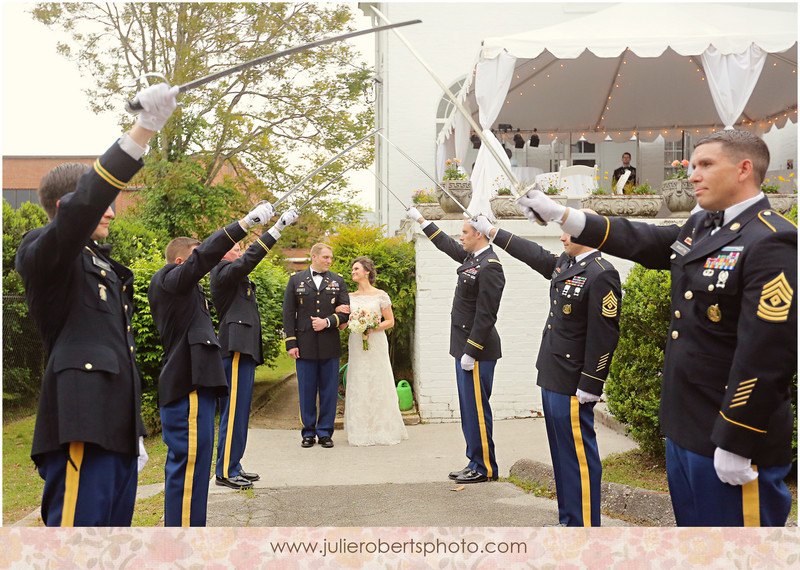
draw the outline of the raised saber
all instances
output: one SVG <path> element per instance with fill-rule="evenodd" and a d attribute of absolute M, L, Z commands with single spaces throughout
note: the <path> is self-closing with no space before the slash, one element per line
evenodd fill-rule
<path fill-rule="evenodd" d="M 399 27 L 421 23 L 421 20 L 417 19 L 377 27 L 360 30 L 333 37 L 323 39 L 256 58 L 248 61 L 202 77 L 179 86 L 179 93 L 182 93 L 223 77 L 275 59 L 327 44 L 345 40 L 355 37 Z M 137 98 L 127 102 L 125 108 L 130 113 L 135 113 L 143 109 Z"/>
<path fill-rule="evenodd" d="M 395 197 L 405 210 L 409 209 L 405 204 L 389 187 L 378 175 L 378 174 L 368 169 L 367 170 L 371 172 L 378 182 L 394 197 Z"/>
<path fill-rule="evenodd" d="M 515 195 L 517 199 L 521 198 L 525 188 L 512 173 L 510 169 L 503 161 L 498 153 L 492 146 L 482 132 L 483 130 L 474 120 L 471 115 L 456 98 L 456 97 L 438 76 L 422 58 L 418 52 L 413 48 L 403 35 L 394 29 L 395 34 L 439 85 L 449 97 L 457 108 L 467 120 L 476 133 L 484 143 L 496 161 L 512 184 L 511 190 Z M 369 4 L 371 10 L 382 20 L 387 23 L 387 25 L 391 23 L 373 4 Z M 547 226 L 547 222 L 540 217 L 538 213 L 534 212 L 538 224 Z"/>
<path fill-rule="evenodd" d="M 372 137 L 377 133 L 379 134 L 380 128 L 374 130 L 361 139 L 353 143 L 309 174 L 307 175 L 273 204 L 273 209 L 286 200 L 289 196 L 302 186 L 309 180 L 339 158 L 366 140 Z"/>
<path fill-rule="evenodd" d="M 452 200 L 457 204 L 468 217 L 473 218 L 472 214 L 443 186 L 433 177 L 420 165 L 411 157 L 383 134 L 379 132 L 377 134 L 392 146 L 413 164 L 422 172 L 441 190 Z"/>
<path fill-rule="evenodd" d="M 335 177 L 321 187 L 309 198 L 302 205 L 298 207 L 298 211 L 302 210 L 305 207 L 324 190 L 343 177 L 346 172 L 358 166 L 361 166 L 371 158 L 371 156 L 367 156 L 346 168 L 342 171 Z"/>

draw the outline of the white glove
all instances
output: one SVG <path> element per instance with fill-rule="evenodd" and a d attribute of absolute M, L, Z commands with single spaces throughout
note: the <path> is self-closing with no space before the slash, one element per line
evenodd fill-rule
<path fill-rule="evenodd" d="M 415 221 L 417 221 L 423 217 L 420 213 L 414 206 L 410 207 L 406 210 L 406 215 L 410 218 Z"/>
<path fill-rule="evenodd" d="M 462 370 L 467 371 L 472 371 L 474 368 L 475 358 L 470 356 L 464 353 L 461 358 L 460 363 Z"/>
<path fill-rule="evenodd" d="M 153 131 L 160 131 L 164 126 L 174 110 L 176 109 L 177 105 L 176 97 L 179 91 L 179 86 L 170 86 L 166 83 L 160 83 L 146 88 L 137 94 L 136 98 L 143 108 L 138 115 L 137 123 L 144 128 Z"/>
<path fill-rule="evenodd" d="M 280 216 L 274 227 L 281 231 L 296 221 L 299 217 L 299 212 L 294 208 L 290 208 Z"/>
<path fill-rule="evenodd" d="M 596 402 L 600 400 L 600 396 L 581 390 L 579 387 L 576 392 L 576 396 L 578 400 L 579 404 L 584 404 L 588 402 Z"/>
<path fill-rule="evenodd" d="M 526 196 L 519 198 L 517 202 L 526 217 L 531 221 L 535 220 L 534 212 L 538 213 L 545 221 L 552 222 L 561 221 L 561 220 L 567 208 L 548 198 L 538 187 L 528 191 Z"/>
<path fill-rule="evenodd" d="M 139 455 L 137 459 L 137 467 L 138 473 L 142 471 L 148 462 L 149 458 L 144 445 L 142 435 L 139 438 Z"/>
<path fill-rule="evenodd" d="M 742 485 L 754 481 L 758 476 L 757 471 L 753 470 L 751 466 L 751 459 L 733 453 L 717 447 L 714 453 L 714 466 L 717 476 L 723 483 L 727 483 L 731 485 Z"/>
<path fill-rule="evenodd" d="M 477 231 L 489 238 L 489 233 L 494 227 L 489 221 L 487 217 L 481 214 L 472 219 L 469 220 L 470 225 Z"/>
<path fill-rule="evenodd" d="M 244 223 L 249 227 L 253 227 L 255 225 L 260 225 L 264 224 L 273 216 L 274 212 L 272 205 L 267 202 L 263 202 L 252 209 L 243 219 Z"/>

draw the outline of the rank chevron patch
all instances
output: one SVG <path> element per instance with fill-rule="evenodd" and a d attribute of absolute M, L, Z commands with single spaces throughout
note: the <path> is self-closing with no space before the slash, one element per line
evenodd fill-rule
<path fill-rule="evenodd" d="M 762 289 L 760 300 L 757 310 L 757 316 L 765 321 L 774 322 L 783 322 L 787 321 L 793 297 L 793 290 L 789 284 L 783 272 L 781 274 L 764 285 Z"/>
<path fill-rule="evenodd" d="M 612 318 L 617 316 L 618 308 L 618 301 L 612 291 L 608 291 L 610 292 L 603 298 L 602 311 L 602 316 Z"/>

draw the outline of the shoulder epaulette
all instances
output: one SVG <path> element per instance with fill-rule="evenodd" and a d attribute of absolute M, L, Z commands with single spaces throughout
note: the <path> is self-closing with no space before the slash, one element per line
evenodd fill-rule
<path fill-rule="evenodd" d="M 774 225 L 784 223 L 779 220 L 782 220 L 792 225 L 796 230 L 797 225 L 793 222 L 776 211 L 771 209 L 759 211 L 758 218 L 761 221 L 774 232 L 778 231 Z"/>
<path fill-rule="evenodd" d="M 298 273 L 296 272 L 291 272 L 290 277 L 295 275 Z"/>
<path fill-rule="evenodd" d="M 343 278 L 343 274 L 339 273 L 337 273 L 337 275 Z"/>
<path fill-rule="evenodd" d="M 490 258 L 486 260 L 491 263 L 496 263 L 502 266 L 502 263 L 497 259 Z"/>
<path fill-rule="evenodd" d="M 598 258 L 595 258 L 596 263 L 604 270 L 610 269 L 607 267 L 601 262 L 605 261 L 600 257 L 596 257 Z"/>

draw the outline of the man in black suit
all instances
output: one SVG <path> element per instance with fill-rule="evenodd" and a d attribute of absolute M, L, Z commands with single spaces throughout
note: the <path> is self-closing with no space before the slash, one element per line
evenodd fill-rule
<path fill-rule="evenodd" d="M 210 273 L 210 293 L 219 318 L 219 341 L 222 347 L 223 361 L 229 395 L 219 399 L 220 421 L 217 450 L 216 475 L 216 484 L 236 489 L 250 488 L 260 478 L 258 474 L 244 471 L 240 463 L 246 447 L 248 426 L 256 366 L 263 363 L 261 323 L 256 297 L 256 285 L 249 279 L 249 275 L 279 238 L 282 230 L 298 218 L 297 210 L 291 209 L 283 214 L 275 225 L 251 244 L 243 256 L 238 241 Z"/>
<path fill-rule="evenodd" d="M 792 501 L 783 479 L 791 469 L 793 418 L 791 393 L 797 358 L 797 310 L 794 294 L 797 288 L 797 227 L 772 209 L 760 188 L 770 161 L 766 143 L 747 131 L 722 130 L 696 143 L 692 159 L 693 171 L 690 177 L 701 210 L 691 216 L 683 227 L 653 225 L 591 215 L 557 205 L 536 189 L 520 201 L 529 216 L 534 209 L 546 220 L 558 222 L 577 241 L 641 263 L 647 267 L 671 270 L 672 319 L 666 347 L 659 419 L 666 441 L 668 484 L 678 526 L 784 526 Z"/>
<path fill-rule="evenodd" d="M 614 170 L 612 178 L 612 185 L 615 185 L 621 176 L 627 171 L 631 173 L 626 184 L 626 186 L 629 183 L 636 187 L 637 183 L 637 179 L 636 168 L 630 165 L 631 159 L 631 154 L 625 151 L 622 155 L 622 166 Z"/>
<path fill-rule="evenodd" d="M 222 364 L 219 341 L 214 330 L 205 293 L 199 281 L 212 269 L 232 246 L 246 235 L 248 228 L 265 223 L 272 215 L 272 206 L 266 202 L 257 206 L 244 218 L 217 231 L 203 242 L 187 237 L 174 238 L 166 247 L 166 264 L 152 278 L 147 292 L 152 315 L 162 341 L 164 352 L 158 390 L 163 439 L 168 448 L 165 470 L 165 526 L 205 526 L 209 476 L 213 449 L 214 421 L 217 398 L 227 395 L 228 387 Z"/>
<path fill-rule="evenodd" d="M 575 243 L 566 232 L 560 237 L 565 250 L 559 257 L 534 243 L 492 226 L 484 215 L 470 222 L 477 230 L 493 238 L 494 243 L 551 281 L 550 292 L 550 311 L 544 329 L 537 361 L 538 377 L 537 383 L 541 388 L 543 407 L 556 485 L 560 526 L 600 526 L 600 493 L 602 469 L 594 426 L 593 408 L 601 395 L 619 337 L 621 287 L 618 272 L 596 249 Z"/>
<path fill-rule="evenodd" d="M 141 416 L 141 380 L 135 357 L 134 339 L 131 331 L 133 274 L 128 268 L 115 261 L 95 242 L 108 236 L 109 224 L 114 215 L 111 205 L 118 193 L 142 166 L 148 140 L 162 128 L 176 106 L 177 87 L 160 84 L 145 89 L 137 97 L 143 107 L 135 125 L 89 167 L 75 163 L 60 164 L 43 177 L 38 190 L 39 199 L 50 221 L 46 226 L 27 232 L 16 254 L 16 267 L 23 279 L 28 306 L 40 332 L 49 359 L 42 382 L 31 455 L 44 482 L 41 510 L 42 519 L 47 526 L 131 526 L 137 487 L 137 456 L 147 459 L 141 439 L 145 432 Z"/>
<path fill-rule="evenodd" d="M 349 321 L 349 297 L 345 281 L 341 274 L 336 274 L 328 271 L 333 259 L 332 247 L 318 242 L 311 248 L 311 268 L 291 275 L 286 287 L 283 305 L 283 320 L 286 348 L 290 356 L 295 359 L 300 403 L 302 447 L 311 448 L 317 440 L 323 448 L 333 448 L 333 434 L 339 383 L 338 377 L 341 346 L 338 326 Z M 319 413 L 317 409 L 317 398 L 319 398 Z"/>
<path fill-rule="evenodd" d="M 470 462 L 464 469 L 450 473 L 449 478 L 459 483 L 477 483 L 498 479 L 498 470 L 494 450 L 492 416 L 489 400 L 492 392 L 494 370 L 498 359 L 502 356 L 500 339 L 495 327 L 496 320 L 505 280 L 502 267 L 485 234 L 478 232 L 465 220 L 459 243 L 445 234 L 432 222 L 425 220 L 416 208 L 412 207 L 407 210 L 408 217 L 419 222 L 423 231 L 435 246 L 460 264 L 456 271 L 458 276 L 451 314 L 450 342 L 449 353 L 455 360 L 462 430 L 467 444 L 466 455 Z"/>

